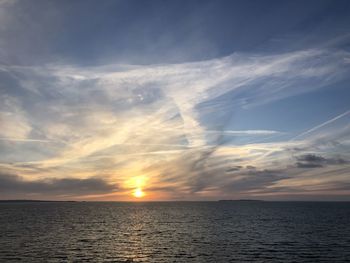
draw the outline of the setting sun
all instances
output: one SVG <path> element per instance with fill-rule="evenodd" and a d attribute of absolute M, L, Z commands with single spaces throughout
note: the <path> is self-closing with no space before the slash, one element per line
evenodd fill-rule
<path fill-rule="evenodd" d="M 142 189 L 143 189 L 146 184 L 146 177 L 142 175 L 138 176 L 136 176 L 132 178 L 131 178 L 125 182 L 125 186 L 135 190 L 132 191 L 132 195 L 137 198 L 141 198 L 145 196 L 146 195 Z"/>
<path fill-rule="evenodd" d="M 133 194 L 136 198 L 140 198 L 144 196 L 145 195 L 143 191 L 141 190 L 143 189 L 137 188 L 134 192 Z"/>

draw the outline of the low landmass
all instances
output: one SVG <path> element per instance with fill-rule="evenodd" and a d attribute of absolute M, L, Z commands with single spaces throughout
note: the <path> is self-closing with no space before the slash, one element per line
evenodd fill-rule
<path fill-rule="evenodd" d="M 0 203 L 20 203 L 37 202 L 77 202 L 75 201 L 65 201 L 49 200 L 29 200 L 26 199 L 22 200 L 0 200 Z"/>
<path fill-rule="evenodd" d="M 218 202 L 264 202 L 264 200 L 252 199 L 235 199 L 231 200 L 218 200 Z"/>

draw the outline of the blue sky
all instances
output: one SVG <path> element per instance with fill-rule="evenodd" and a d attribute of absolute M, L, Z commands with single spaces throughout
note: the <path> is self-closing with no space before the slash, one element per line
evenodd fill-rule
<path fill-rule="evenodd" d="M 350 90 L 348 86 L 350 73 L 350 1 L 95 1 L 14 1 L 1 0 L 0 8 L 0 198 L 103 200 L 136 200 L 135 191 L 142 191 L 144 200 L 208 200 L 246 198 L 256 198 L 270 200 L 350 200 L 350 156 L 349 152 L 350 136 Z"/>

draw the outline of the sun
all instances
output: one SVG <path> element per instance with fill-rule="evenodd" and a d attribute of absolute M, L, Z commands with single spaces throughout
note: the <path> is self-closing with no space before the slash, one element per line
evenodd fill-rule
<path fill-rule="evenodd" d="M 139 198 L 141 198 L 145 195 L 141 188 L 137 188 L 136 190 L 135 188 L 134 194 L 133 192 L 134 197 Z"/>
<path fill-rule="evenodd" d="M 147 179 L 146 176 L 142 175 L 138 175 L 140 176 L 135 176 L 131 178 L 128 179 L 125 183 L 125 187 L 131 189 L 129 190 L 134 189 L 130 193 L 133 197 L 138 198 L 142 198 L 147 194 L 142 190 L 145 188 Z"/>

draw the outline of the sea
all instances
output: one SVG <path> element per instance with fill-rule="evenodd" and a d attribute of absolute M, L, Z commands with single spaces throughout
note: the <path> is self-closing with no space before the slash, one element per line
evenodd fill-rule
<path fill-rule="evenodd" d="M 350 202 L 274 202 L 252 201 L 219 201 L 217 202 L 59 202 L 30 202 L 0 203 L 0 262 L 157 262 L 336 262 L 350 262 Z"/>

